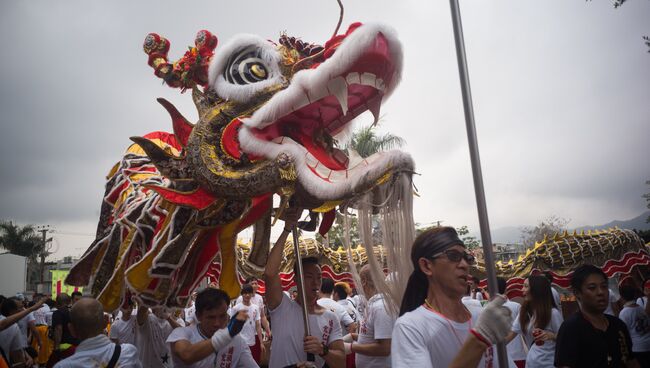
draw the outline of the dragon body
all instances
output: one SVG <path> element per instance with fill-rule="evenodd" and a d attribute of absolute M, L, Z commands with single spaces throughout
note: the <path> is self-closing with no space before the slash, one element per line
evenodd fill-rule
<path fill-rule="evenodd" d="M 592 264 L 598 266 L 610 277 L 622 274 L 629 274 L 635 266 L 650 266 L 650 254 L 647 247 L 639 236 L 632 230 L 613 228 L 613 229 L 571 233 L 567 232 L 555 234 L 551 237 L 546 237 L 537 243 L 516 261 L 512 260 L 508 262 L 496 262 L 496 269 L 497 275 L 507 279 L 507 292 L 509 297 L 521 296 L 524 278 L 536 272 L 549 270 L 553 274 L 555 285 L 569 289 L 571 276 L 574 269 L 583 264 Z M 479 262 L 477 270 L 480 275 L 485 276 L 485 264 Z M 484 279 L 483 286 L 487 285 Z"/>
<path fill-rule="evenodd" d="M 128 293 L 147 305 L 183 306 L 215 260 L 220 260 L 220 286 L 233 297 L 239 293 L 238 257 L 247 257 L 249 266 L 261 271 L 268 255 L 274 196 L 281 198 L 275 218 L 289 205 L 310 210 L 312 218 L 322 218 L 319 230 L 324 235 L 333 223 L 336 210 L 354 206 L 355 199 L 369 192 L 390 186 L 400 175 L 409 175 L 415 170 L 411 156 L 399 151 L 382 152 L 364 159 L 336 147 L 336 137 L 350 129 L 352 120 L 368 110 L 377 118 L 381 104 L 399 83 L 402 60 L 401 45 L 389 27 L 355 23 L 343 34 L 337 35 L 321 46 L 283 35 L 277 43 L 252 35 L 240 35 L 215 51 L 217 40 L 209 31 L 199 31 L 194 46 L 176 63 L 166 60 L 170 42 L 156 34 L 148 34 L 143 47 L 156 74 L 170 86 L 190 90 L 200 119 L 192 124 L 167 100 L 158 100 L 172 117 L 173 133 L 157 132 L 131 138 L 134 143 L 109 173 L 95 240 L 69 274 L 66 283 L 86 287 L 109 310 L 115 310 Z M 237 234 L 252 225 L 254 229 L 252 246 L 246 255 L 236 252 Z"/>

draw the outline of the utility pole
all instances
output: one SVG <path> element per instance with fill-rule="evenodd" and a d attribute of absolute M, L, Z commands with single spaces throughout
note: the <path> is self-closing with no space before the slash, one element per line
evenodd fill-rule
<path fill-rule="evenodd" d="M 50 225 L 46 225 L 42 226 L 37 227 L 37 232 L 41 232 L 42 236 L 42 249 L 40 253 L 40 284 L 44 284 L 45 262 L 45 258 L 47 250 L 46 244 L 52 240 L 52 238 L 47 239 L 47 234 L 50 229 Z"/>

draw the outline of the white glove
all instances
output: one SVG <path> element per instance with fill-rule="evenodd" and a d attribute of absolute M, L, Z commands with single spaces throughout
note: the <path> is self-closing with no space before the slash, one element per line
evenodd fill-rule
<path fill-rule="evenodd" d="M 352 343 L 346 342 L 344 342 L 344 349 L 345 355 L 348 355 L 352 353 L 351 349 Z"/>
<path fill-rule="evenodd" d="M 505 339 L 511 331 L 512 321 L 511 311 L 503 305 L 505 302 L 505 298 L 498 294 L 494 299 L 487 304 L 482 311 L 473 329 L 477 333 L 493 344 L 504 341 Z"/>
<path fill-rule="evenodd" d="M 226 346 L 231 342 L 233 338 L 226 327 L 215 332 L 211 338 L 211 343 L 215 352 L 217 352 Z"/>
<path fill-rule="evenodd" d="M 351 334 L 347 333 L 349 334 L 344 335 L 342 339 L 344 342 L 349 343 L 353 342 L 354 340 L 352 336 L 352 334 Z"/>

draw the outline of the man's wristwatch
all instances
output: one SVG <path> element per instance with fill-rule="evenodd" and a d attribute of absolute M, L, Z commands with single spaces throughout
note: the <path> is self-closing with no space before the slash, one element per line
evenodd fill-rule
<path fill-rule="evenodd" d="M 329 353 L 329 347 L 324 343 L 322 343 L 323 351 L 319 356 L 324 357 Z"/>

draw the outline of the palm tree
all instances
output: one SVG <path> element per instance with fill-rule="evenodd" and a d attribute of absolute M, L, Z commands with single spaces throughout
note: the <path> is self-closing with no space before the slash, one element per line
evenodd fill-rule
<path fill-rule="evenodd" d="M 383 135 L 377 135 L 374 129 L 377 125 L 372 125 L 362 128 L 356 132 L 354 132 L 347 147 L 353 149 L 363 158 L 368 157 L 377 152 L 403 146 L 405 142 L 403 138 L 387 133 Z"/>
<path fill-rule="evenodd" d="M 26 257 L 33 261 L 44 251 L 44 245 L 42 239 L 37 234 L 34 227 L 32 225 L 20 226 L 16 225 L 9 221 L 0 223 L 0 246 L 1 246 L 11 253 Z"/>

